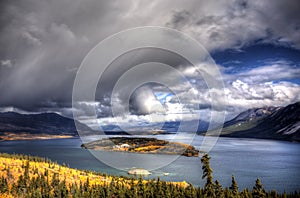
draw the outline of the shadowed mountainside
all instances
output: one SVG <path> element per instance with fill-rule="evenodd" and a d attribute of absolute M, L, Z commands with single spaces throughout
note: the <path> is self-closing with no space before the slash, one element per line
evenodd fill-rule
<path fill-rule="evenodd" d="M 13 112 L 6 112 L 4 113 L 0 113 L 0 134 L 6 132 L 23 133 L 36 134 L 40 133 L 54 135 L 67 135 L 78 136 L 75 124 L 73 119 L 67 118 L 54 113 L 29 114 L 21 114 Z M 86 131 L 93 131 L 89 127 L 79 122 L 75 121 L 78 125 L 81 130 Z"/>
<path fill-rule="evenodd" d="M 224 128 L 221 136 L 232 137 L 258 138 L 271 139 L 285 140 L 292 141 L 300 141 L 300 102 L 296 102 L 298 103 L 291 104 L 285 107 L 272 107 L 253 109 L 248 110 L 243 112 L 233 119 L 229 121 L 224 124 Z"/>

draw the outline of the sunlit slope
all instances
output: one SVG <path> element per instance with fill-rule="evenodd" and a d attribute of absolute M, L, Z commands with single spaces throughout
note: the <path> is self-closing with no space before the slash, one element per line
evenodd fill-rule
<path fill-rule="evenodd" d="M 105 174 L 88 171 L 79 170 L 55 163 L 43 158 L 18 155 L 0 154 L 0 197 L 16 197 L 22 197 L 21 195 L 25 193 L 34 197 L 34 193 L 52 195 L 54 196 L 56 191 L 62 193 L 64 188 L 67 193 L 71 196 L 72 195 L 76 198 L 76 191 L 82 191 L 77 194 L 83 193 L 84 188 L 88 188 L 89 192 L 112 188 L 112 187 L 127 189 L 128 192 L 132 186 L 137 186 L 139 182 L 146 186 L 149 181 L 145 180 L 140 180 L 127 177 L 110 176 Z M 182 188 L 189 186 L 186 182 L 166 182 L 166 184 L 175 186 Z M 96 192 L 100 194 L 108 192 Z M 7 188 L 5 184 L 7 181 Z M 9 192 L 11 193 L 4 193 Z"/>

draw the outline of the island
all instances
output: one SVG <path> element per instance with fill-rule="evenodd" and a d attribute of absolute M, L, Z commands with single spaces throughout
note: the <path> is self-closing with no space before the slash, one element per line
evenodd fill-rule
<path fill-rule="evenodd" d="M 136 169 L 132 169 L 128 171 L 128 174 L 133 175 L 148 175 L 153 174 L 147 170 L 139 168 L 134 168 Z"/>
<path fill-rule="evenodd" d="M 94 141 L 87 143 L 81 145 L 82 148 L 96 150 L 111 151 L 132 152 L 150 154 L 164 154 L 177 155 L 181 155 L 189 157 L 199 157 L 199 150 L 196 150 L 193 146 L 186 144 L 178 142 L 173 142 L 164 140 L 160 140 L 155 138 L 133 137 L 112 137 L 110 138 L 106 138 Z"/>

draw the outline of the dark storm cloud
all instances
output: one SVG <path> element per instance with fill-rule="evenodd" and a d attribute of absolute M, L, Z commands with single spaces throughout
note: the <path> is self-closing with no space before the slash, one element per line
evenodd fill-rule
<path fill-rule="evenodd" d="M 300 48 L 299 33 L 300 29 L 299 18 L 299 1 L 274 1 L 270 2 L 262 1 L 221 1 L 215 2 L 194 0 L 187 2 L 179 0 L 143 2 L 139 1 L 58 0 L 33 0 L 13 1 L 5 0 L 0 2 L 0 107 L 12 106 L 31 111 L 42 111 L 52 109 L 56 111 L 62 110 L 68 113 L 71 106 L 71 99 L 73 83 L 76 72 L 81 62 L 89 50 L 99 42 L 112 34 L 128 28 L 145 25 L 158 25 L 172 27 L 182 31 L 196 38 L 210 51 L 232 48 L 239 48 L 252 43 L 257 40 L 280 45 L 285 44 L 291 47 Z M 185 64 L 171 56 L 157 52 L 146 53 L 140 52 L 138 58 L 134 59 L 130 56 L 116 61 L 116 66 L 108 70 L 104 78 L 100 81 L 101 87 L 99 91 L 99 112 L 101 116 L 110 115 L 109 104 L 110 106 L 109 91 L 118 77 L 129 68 L 121 65 L 120 60 L 127 64 L 145 61 L 154 56 L 159 61 L 176 66 Z M 89 111 L 89 104 L 83 104 L 85 111 Z M 164 59 L 158 55 L 165 55 Z"/>
<path fill-rule="evenodd" d="M 230 48 L 236 48 L 238 49 L 246 45 L 249 45 L 259 41 L 263 43 L 271 43 L 277 45 L 281 45 L 288 46 L 300 49 L 300 37 L 298 36 L 300 33 L 300 24 L 299 19 L 300 15 L 299 11 L 300 7 L 300 3 L 294 0 L 289 0 L 287 1 L 233 1 L 224 5 L 223 9 L 216 9 L 210 13 L 206 12 L 206 10 L 200 8 L 198 12 L 188 11 L 185 9 L 178 9 L 166 24 L 167 26 L 187 32 L 195 37 L 210 50 L 222 50 Z"/>
<path fill-rule="evenodd" d="M 100 4 L 91 1 L 84 4 L 80 1 L 30 1 L 11 1 L 2 6 L 1 22 L 0 45 L 6 47 L 1 47 L 0 52 L 0 57 L 1 63 L 14 62 L 11 68 L 0 68 L 0 72 L 1 82 L 0 86 L 1 96 L 0 105 L 11 105 L 30 110 L 44 106 L 48 107 L 52 107 L 48 101 L 55 101 L 58 107 L 66 105 L 66 100 L 70 104 L 72 84 L 76 71 L 82 60 L 85 55 L 95 43 L 88 40 L 93 37 L 91 32 L 96 29 L 87 30 L 87 25 L 93 26 L 93 21 L 100 20 L 105 20 L 105 8 L 109 7 L 104 1 Z M 104 38 L 105 31 L 103 31 L 99 38 Z M 96 12 L 98 19 L 94 17 Z"/>

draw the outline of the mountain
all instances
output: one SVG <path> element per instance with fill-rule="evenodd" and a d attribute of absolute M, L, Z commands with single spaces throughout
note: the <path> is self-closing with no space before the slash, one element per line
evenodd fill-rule
<path fill-rule="evenodd" d="M 101 126 L 105 133 L 112 134 L 134 134 L 134 132 L 151 132 L 160 131 L 160 133 L 174 133 L 178 131 L 180 127 L 186 129 L 184 132 L 195 132 L 195 131 L 200 133 L 204 131 L 207 131 L 209 124 L 208 122 L 202 121 L 190 120 L 192 121 L 181 121 L 183 122 L 177 121 L 169 121 L 162 123 L 155 123 L 149 124 L 146 126 L 134 126 L 134 128 L 129 128 L 132 130 L 128 133 L 127 133 L 121 129 L 118 125 L 111 124 L 109 125 L 105 125 Z M 160 130 L 153 130 L 154 128 L 158 128 L 158 126 L 162 126 Z M 198 123 L 198 128 L 193 128 L 196 123 L 197 121 Z"/>
<path fill-rule="evenodd" d="M 164 130 L 168 132 L 176 132 L 179 130 L 179 126 L 180 127 L 187 130 L 183 132 L 198 132 L 207 131 L 209 124 L 208 122 L 202 121 L 203 120 L 198 121 L 198 125 L 197 129 L 193 128 L 197 121 L 193 120 L 191 121 L 181 121 L 183 122 L 177 121 L 169 121 L 164 123 L 162 127 L 162 130 Z"/>
<path fill-rule="evenodd" d="M 28 114 L 21 114 L 13 112 L 6 112 L 4 113 L 0 113 L 0 134 L 4 132 L 23 132 L 32 134 L 36 134 L 40 133 L 54 135 L 78 135 L 75 125 L 74 120 L 72 119 L 61 116 L 55 113 Z M 75 121 L 78 125 L 80 129 L 84 131 L 92 131 L 89 127 L 76 121 Z"/>
<path fill-rule="evenodd" d="M 269 115 L 283 107 L 275 107 L 271 106 L 273 107 L 269 107 L 257 108 L 249 109 L 239 114 L 234 118 L 224 123 L 224 127 L 226 127 L 242 123 L 249 122 L 254 122 L 259 120 Z"/>
<path fill-rule="evenodd" d="M 225 123 L 222 132 L 221 136 L 232 137 L 258 138 L 271 139 L 285 140 L 292 141 L 300 141 L 300 102 L 296 102 L 298 103 L 291 104 L 285 107 L 272 107 L 252 109 L 243 112 L 233 119 Z"/>

